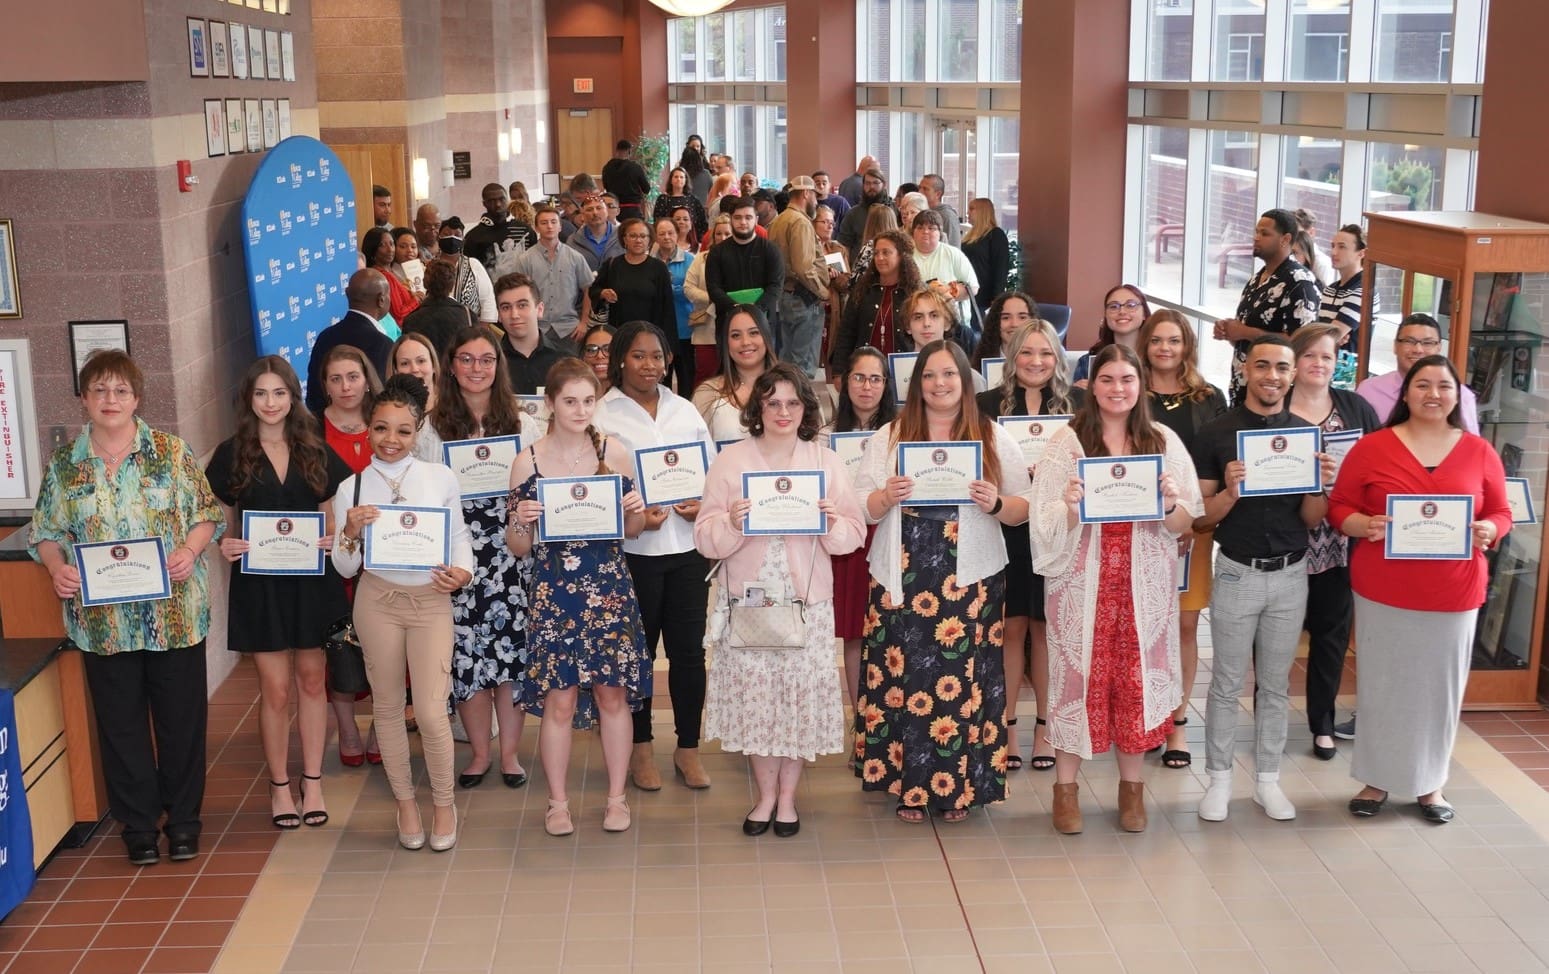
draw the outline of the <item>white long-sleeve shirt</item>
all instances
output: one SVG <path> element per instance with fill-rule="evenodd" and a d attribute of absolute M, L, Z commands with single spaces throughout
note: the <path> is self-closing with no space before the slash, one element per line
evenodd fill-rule
<path fill-rule="evenodd" d="M 443 464 L 428 462 L 411 457 L 389 465 L 375 458 L 361 473 L 343 482 L 334 497 L 335 522 L 341 535 L 350 509 L 355 504 L 354 497 L 357 478 L 360 483 L 360 505 L 394 505 L 446 508 L 449 512 L 450 566 L 473 572 L 474 559 L 469 532 L 463 517 L 459 483 L 451 470 Z M 344 545 L 335 543 L 331 555 L 335 568 L 346 578 L 359 573 L 363 559 L 363 546 L 347 552 Z M 429 584 L 430 576 L 424 572 L 395 571 L 375 571 L 376 575 L 390 584 L 407 587 Z M 403 499 L 395 502 L 387 478 L 397 480 L 401 475 L 400 493 Z"/>
<path fill-rule="evenodd" d="M 697 441 L 705 444 L 709 459 L 713 461 L 717 449 L 702 418 L 690 402 L 661 385 L 655 419 L 637 403 L 615 386 L 606 393 L 597 410 L 597 424 L 622 442 L 631 453 L 642 448 L 679 444 Z M 642 531 L 639 537 L 623 541 L 624 551 L 629 554 L 658 556 L 681 553 L 695 549 L 693 525 L 669 507 L 666 520 L 655 530 Z M 619 471 L 634 479 L 635 470 Z"/>

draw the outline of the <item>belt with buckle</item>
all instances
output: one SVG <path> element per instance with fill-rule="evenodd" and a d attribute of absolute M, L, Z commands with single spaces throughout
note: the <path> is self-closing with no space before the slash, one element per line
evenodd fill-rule
<path fill-rule="evenodd" d="M 1307 555 L 1305 550 L 1267 558 L 1239 557 L 1223 550 L 1223 555 L 1233 561 L 1259 571 L 1277 571 L 1300 562 Z"/>

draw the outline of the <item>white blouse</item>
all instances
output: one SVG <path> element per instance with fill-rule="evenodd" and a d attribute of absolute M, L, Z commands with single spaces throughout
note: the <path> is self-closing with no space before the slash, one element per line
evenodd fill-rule
<path fill-rule="evenodd" d="M 621 441 L 632 455 L 637 449 L 699 441 L 705 444 L 709 460 L 713 461 L 716 453 L 715 444 L 702 418 L 690 402 L 675 394 L 665 386 L 658 386 L 659 397 L 655 418 L 620 389 L 612 387 L 604 396 L 596 413 L 596 425 Z M 642 531 L 638 538 L 624 540 L 623 547 L 627 554 L 660 556 L 695 550 L 693 524 L 669 508 L 666 520 L 655 530 Z M 617 471 L 635 479 L 636 470 Z"/>
<path fill-rule="evenodd" d="M 354 497 L 357 478 L 360 483 L 360 504 L 384 505 L 393 503 L 422 507 L 441 507 L 449 510 L 450 566 L 462 568 L 472 573 L 475 565 L 470 536 L 463 517 L 459 484 L 451 470 L 443 464 L 427 462 L 411 457 L 390 465 L 375 458 L 361 473 L 344 481 L 338 489 L 333 502 L 335 518 L 341 537 L 349 509 L 355 504 Z M 352 552 L 336 542 L 331 554 L 334 566 L 344 577 L 352 577 L 360 571 L 364 550 L 358 546 Z M 424 586 L 430 582 L 430 576 L 425 572 L 375 571 L 376 576 L 391 584 L 404 587 Z M 402 500 L 395 502 L 387 478 L 397 479 L 403 477 L 400 489 Z"/>

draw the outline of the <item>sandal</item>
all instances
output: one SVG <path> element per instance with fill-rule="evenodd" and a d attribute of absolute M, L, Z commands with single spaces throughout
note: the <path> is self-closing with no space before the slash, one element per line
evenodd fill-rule
<path fill-rule="evenodd" d="M 276 827 L 283 830 L 290 830 L 299 828 L 302 823 L 302 817 L 295 811 L 274 814 L 271 819 L 272 824 Z M 282 781 L 270 781 L 271 801 L 278 789 L 284 789 L 288 798 L 290 779 Z"/>
<path fill-rule="evenodd" d="M 1192 755 L 1189 750 L 1181 749 L 1166 749 L 1161 756 L 1161 762 L 1165 768 L 1182 769 L 1190 767 L 1192 763 Z M 1174 728 L 1186 726 L 1189 719 L 1185 718 L 1173 720 Z"/>
<path fill-rule="evenodd" d="M 1056 763 L 1054 755 L 1046 755 L 1034 754 L 1031 759 L 1030 764 L 1033 770 L 1044 771 L 1053 769 Z M 1047 727 L 1047 719 L 1038 716 L 1035 720 L 1037 726 Z M 1045 736 L 1045 743 L 1047 743 L 1047 736 Z"/>
<path fill-rule="evenodd" d="M 1020 770 L 1023 766 L 1023 759 L 1018 750 L 1013 748 L 1008 750 L 1006 761 L 1007 770 Z M 1014 734 L 1009 729 L 1015 726 L 1018 722 L 1017 718 L 1013 718 L 1005 722 L 1008 729 L 1008 738 Z"/>
<path fill-rule="evenodd" d="M 321 827 L 329 822 L 329 815 L 325 808 L 302 811 L 301 822 L 310 827 Z M 317 787 L 321 792 L 321 775 L 308 775 L 303 773 L 302 777 L 303 807 L 306 803 L 305 796 L 306 782 L 311 781 L 318 783 Z"/>
<path fill-rule="evenodd" d="M 965 808 L 961 809 L 953 809 L 942 813 L 941 817 L 944 822 L 951 823 L 957 823 L 966 820 L 969 816 L 971 809 Z"/>
<path fill-rule="evenodd" d="M 901 821 L 911 824 L 920 824 L 925 823 L 928 817 L 925 809 L 906 806 L 900 803 L 895 810 L 896 817 Z"/>

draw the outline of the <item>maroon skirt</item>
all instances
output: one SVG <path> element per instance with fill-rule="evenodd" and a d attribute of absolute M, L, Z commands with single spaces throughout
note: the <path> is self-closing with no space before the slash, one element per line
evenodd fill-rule
<path fill-rule="evenodd" d="M 864 620 L 869 604 L 868 597 L 870 581 L 868 559 L 870 546 L 876 529 L 876 525 L 869 525 L 863 545 L 855 551 L 832 558 L 834 595 L 835 635 L 842 639 L 859 639 L 863 637 Z"/>

